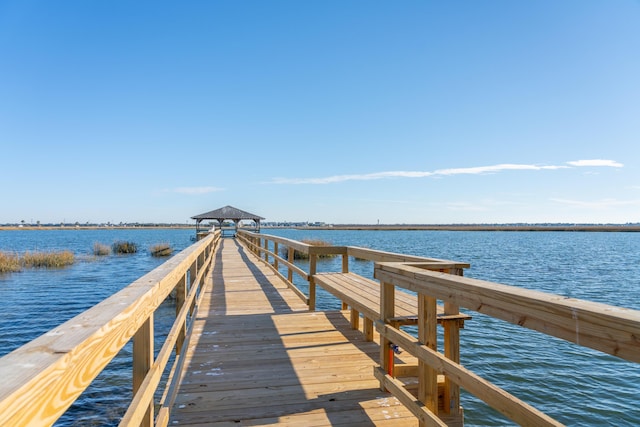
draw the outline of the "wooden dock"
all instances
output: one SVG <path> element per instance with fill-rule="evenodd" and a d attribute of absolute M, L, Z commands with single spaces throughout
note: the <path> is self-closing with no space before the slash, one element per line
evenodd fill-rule
<path fill-rule="evenodd" d="M 197 318 L 184 359 L 185 364 L 169 425 L 207 426 L 280 425 L 311 426 L 339 425 L 360 426 L 417 426 L 418 420 L 395 398 L 379 389 L 380 384 L 373 374 L 373 367 L 379 363 L 379 346 L 374 342 L 366 342 L 361 332 L 351 329 L 348 314 L 341 312 L 309 312 L 308 307 L 275 273 L 233 240 L 224 239 L 214 261 L 214 266 L 204 290 L 205 294 L 200 310 L 203 315 Z"/>
<path fill-rule="evenodd" d="M 119 426 L 326 426 L 418 426 L 463 427 L 465 415 L 460 402 L 461 389 L 473 395 L 507 418 L 520 425 L 557 427 L 563 424 L 461 365 L 460 333 L 471 316 L 460 309 L 485 315 L 636 363 L 640 363 L 640 311 L 601 304 L 465 277 L 466 263 L 379 251 L 361 247 L 312 245 L 282 237 L 239 231 L 234 239 L 222 239 L 220 230 L 215 230 L 105 300 L 0 359 L 0 426 L 49 426 L 54 424 L 128 343 L 132 343 L 132 398 Z M 162 341 L 153 329 L 159 307 L 175 304 L 175 322 Z M 342 301 L 342 311 L 316 311 L 317 289 Z M 370 262 L 374 280 L 355 274 L 349 267 L 350 260 Z M 338 271 L 317 271 L 319 256 L 340 256 L 342 263 L 331 263 Z M 294 274 L 307 284 L 300 289 L 293 283 Z M 416 335 L 401 329 L 401 325 L 414 325 Z M 308 261 L 296 262 L 296 253 L 308 256 Z"/>

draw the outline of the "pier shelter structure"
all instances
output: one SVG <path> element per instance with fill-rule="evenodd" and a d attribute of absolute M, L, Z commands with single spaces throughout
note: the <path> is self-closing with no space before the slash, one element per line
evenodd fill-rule
<path fill-rule="evenodd" d="M 227 205 L 221 208 L 204 213 L 191 217 L 192 219 L 196 220 L 196 233 L 199 239 L 202 235 L 201 233 L 207 233 L 210 229 L 201 229 L 201 225 L 202 221 L 209 220 L 217 221 L 218 225 L 213 224 L 215 228 L 222 230 L 223 236 L 228 235 L 234 236 L 242 220 L 249 220 L 253 221 L 253 227 L 247 227 L 246 230 L 256 232 L 260 232 L 260 221 L 266 219 L 258 215 Z M 233 221 L 234 225 L 232 228 L 224 227 L 224 222 L 228 220 Z"/>

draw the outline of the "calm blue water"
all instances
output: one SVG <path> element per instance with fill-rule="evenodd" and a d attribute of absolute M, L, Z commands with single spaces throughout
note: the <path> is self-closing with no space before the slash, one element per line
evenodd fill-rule
<path fill-rule="evenodd" d="M 640 233 L 532 232 L 390 231 L 267 230 L 268 233 L 298 240 L 306 238 L 325 240 L 335 245 L 350 245 L 409 254 L 469 262 L 472 268 L 465 270 L 465 276 L 624 307 L 640 309 Z M 640 365 L 631 363 L 475 313 L 469 312 L 473 317 L 461 332 L 461 360 L 465 366 L 561 422 L 573 426 L 640 426 Z M 466 426 L 498 426 L 513 425 L 471 395 L 462 394 Z M 350 270 L 368 277 L 373 275 L 373 263 L 350 259 Z M 339 303 L 320 289 L 318 307 L 339 309 Z M 341 260 L 337 258 L 319 263 L 318 270 L 339 271 Z"/>
<path fill-rule="evenodd" d="M 0 299 L 3 303 L 0 309 L 0 356 L 6 354 L 94 305 L 123 288 L 164 262 L 167 258 L 153 258 L 148 251 L 149 246 L 160 243 L 169 243 L 176 253 L 190 245 L 194 230 L 188 229 L 111 229 L 81 230 L 68 229 L 64 230 L 30 230 L 0 231 L 0 250 L 22 253 L 26 251 L 71 250 L 76 254 L 76 264 L 66 269 L 26 269 L 18 273 L 0 275 Z M 131 361 L 132 347 L 131 343 L 124 347 L 107 368 L 60 419 L 56 425 L 67 426 L 117 425 L 131 398 Z M 156 354 L 159 350 L 161 341 L 168 332 L 175 317 L 175 306 L 169 301 L 164 304 L 154 318 L 154 326 L 157 338 Z M 109 245 L 118 240 L 135 242 L 139 253 L 96 257 L 92 255 L 93 245 L 97 242 Z"/>
<path fill-rule="evenodd" d="M 464 272 L 466 276 L 615 305 L 640 309 L 640 233 L 508 232 L 276 230 L 262 232 L 296 239 L 317 238 L 339 245 L 363 246 L 381 250 L 470 262 L 472 267 Z M 462 364 L 564 423 L 573 426 L 595 425 L 640 426 L 640 365 L 630 363 L 471 312 L 474 319 L 466 323 L 461 340 Z M 61 270 L 29 270 L 0 277 L 0 300 L 4 302 L 0 311 L 0 355 L 5 354 L 88 308 L 135 280 L 164 261 L 150 256 L 146 249 L 154 243 L 170 242 L 177 251 L 189 246 L 193 230 L 21 230 L 0 232 L 0 250 L 22 252 L 26 250 L 72 249 L 79 259 L 72 267 Z M 126 346 L 105 374 L 100 377 L 57 425 L 116 425 L 131 395 L 130 346 Z M 472 396 L 463 394 L 466 426 L 502 426 L 511 424 Z M 95 257 L 90 254 L 94 242 L 109 244 L 116 240 L 134 241 L 140 248 L 138 255 Z M 166 302 L 166 316 L 156 316 L 156 330 L 165 334 L 175 308 Z M 374 270 L 372 263 L 350 260 L 350 269 L 370 278 Z M 340 308 L 337 301 L 319 290 L 318 308 Z M 338 259 L 321 261 L 319 270 L 339 270 Z"/>

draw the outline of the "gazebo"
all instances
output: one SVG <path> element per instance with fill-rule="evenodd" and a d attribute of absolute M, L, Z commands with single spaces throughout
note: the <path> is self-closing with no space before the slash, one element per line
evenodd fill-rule
<path fill-rule="evenodd" d="M 253 231 L 260 232 L 260 221 L 266 219 L 260 216 L 236 208 L 231 206 L 227 206 L 201 214 L 191 217 L 191 218 L 196 220 L 196 234 L 202 231 L 200 227 L 201 222 L 205 220 L 214 220 L 218 222 L 217 227 L 214 223 L 214 227 L 223 229 L 223 224 L 225 220 L 230 220 L 234 222 L 234 226 L 232 232 L 233 236 L 241 220 L 252 220 L 254 223 Z"/>

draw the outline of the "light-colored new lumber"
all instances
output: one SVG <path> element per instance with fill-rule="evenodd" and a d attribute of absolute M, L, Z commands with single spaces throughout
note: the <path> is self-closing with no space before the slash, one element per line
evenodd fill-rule
<path fill-rule="evenodd" d="M 429 271 L 414 267 L 391 263 L 381 263 L 376 265 L 375 276 L 379 280 L 391 282 L 406 289 L 432 296 L 468 309 L 492 316 L 496 318 L 607 353 L 634 362 L 640 362 L 640 311 L 566 297 L 465 277 Z"/>

